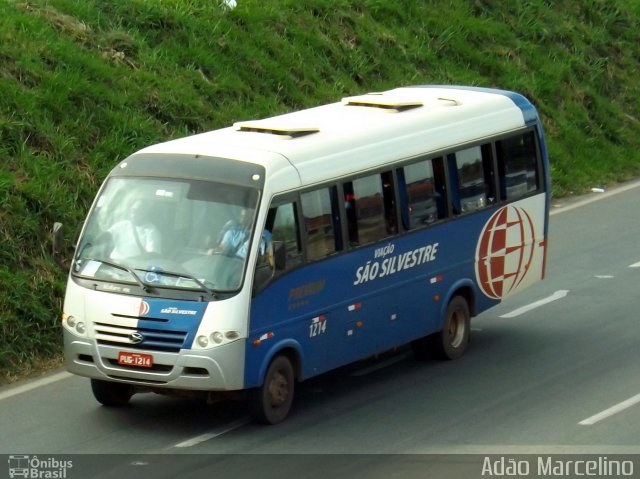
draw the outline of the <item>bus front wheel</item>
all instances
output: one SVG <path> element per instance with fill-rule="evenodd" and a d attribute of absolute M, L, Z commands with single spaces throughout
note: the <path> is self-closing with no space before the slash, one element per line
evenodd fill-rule
<path fill-rule="evenodd" d="M 255 421 L 264 424 L 275 424 L 279 423 L 285 419 L 289 412 L 293 401 L 294 391 L 294 373 L 293 366 L 290 359 L 286 355 L 281 355 L 272 360 L 268 368 L 262 386 L 251 390 L 249 396 L 249 406 L 251 415 Z"/>
<path fill-rule="evenodd" d="M 130 385 L 126 384 L 100 380 L 96 379 L 91 379 L 91 385 L 93 394 L 96 400 L 105 406 L 114 407 L 121 407 L 127 405 L 133 394 L 132 388 Z"/>
<path fill-rule="evenodd" d="M 432 335 L 413 341 L 412 346 L 415 355 L 419 358 L 434 357 L 451 360 L 457 359 L 463 356 L 469 343 L 470 337 L 470 313 L 468 304 L 465 298 L 461 296 L 455 296 L 450 302 L 446 311 L 442 330 Z"/>

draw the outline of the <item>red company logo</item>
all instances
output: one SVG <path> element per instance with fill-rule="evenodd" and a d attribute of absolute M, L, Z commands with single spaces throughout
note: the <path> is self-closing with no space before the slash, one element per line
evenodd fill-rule
<path fill-rule="evenodd" d="M 150 309 L 150 306 L 145 300 L 141 301 L 139 309 L 139 316 L 144 316 L 148 314 Z"/>
<path fill-rule="evenodd" d="M 501 299 L 517 289 L 524 279 L 531 265 L 534 254 L 534 226 L 531 218 L 527 211 L 520 207 L 510 205 L 502 208 L 495 212 L 487 222 L 482 231 L 477 245 L 475 271 L 480 288 L 485 295 L 494 299 Z"/>

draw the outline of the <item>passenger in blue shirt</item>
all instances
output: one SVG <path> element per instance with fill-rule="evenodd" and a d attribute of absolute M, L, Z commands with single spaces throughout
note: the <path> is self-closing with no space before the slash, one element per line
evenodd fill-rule
<path fill-rule="evenodd" d="M 218 246 L 209 252 L 210 254 L 217 253 L 221 253 L 242 259 L 246 258 L 248 251 L 250 239 L 250 228 L 247 224 L 247 213 L 244 209 L 241 214 L 241 221 L 230 226 L 223 230 L 224 232 Z M 261 236 L 259 248 L 259 256 L 262 257 L 269 252 L 269 248 L 271 241 L 271 232 L 264 230 Z"/>
<path fill-rule="evenodd" d="M 269 252 L 269 247 L 271 240 L 271 234 L 268 230 L 263 230 L 260 241 L 259 250 L 259 257 L 263 257 L 265 255 Z M 249 240 L 251 238 L 247 238 L 236 252 L 236 256 L 242 258 L 246 258 L 248 252 Z"/>

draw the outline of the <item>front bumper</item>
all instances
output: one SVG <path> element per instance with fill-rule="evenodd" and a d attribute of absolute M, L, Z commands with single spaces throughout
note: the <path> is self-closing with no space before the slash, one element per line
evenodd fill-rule
<path fill-rule="evenodd" d="M 182 350 L 178 353 L 172 353 L 132 349 L 97 344 L 95 340 L 76 336 L 64 329 L 65 366 L 69 372 L 90 378 L 123 382 L 143 387 L 175 389 L 180 390 L 225 391 L 244 389 L 245 340 L 240 340 L 208 350 Z M 149 368 L 118 365 L 118 354 L 120 350 L 153 355 L 153 366 Z"/>

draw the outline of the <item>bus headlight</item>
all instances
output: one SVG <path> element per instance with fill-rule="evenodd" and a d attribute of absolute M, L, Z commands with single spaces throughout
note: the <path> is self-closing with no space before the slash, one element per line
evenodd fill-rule
<path fill-rule="evenodd" d="M 64 327 L 73 334 L 80 336 L 86 336 L 86 325 L 83 321 L 79 320 L 73 316 L 63 313 L 62 318 L 62 322 Z"/>
<path fill-rule="evenodd" d="M 197 336 L 194 345 L 194 349 L 208 349 L 232 342 L 240 338 L 240 332 L 231 330 L 229 331 L 213 331 L 209 332 L 205 331 L 201 331 Z"/>

